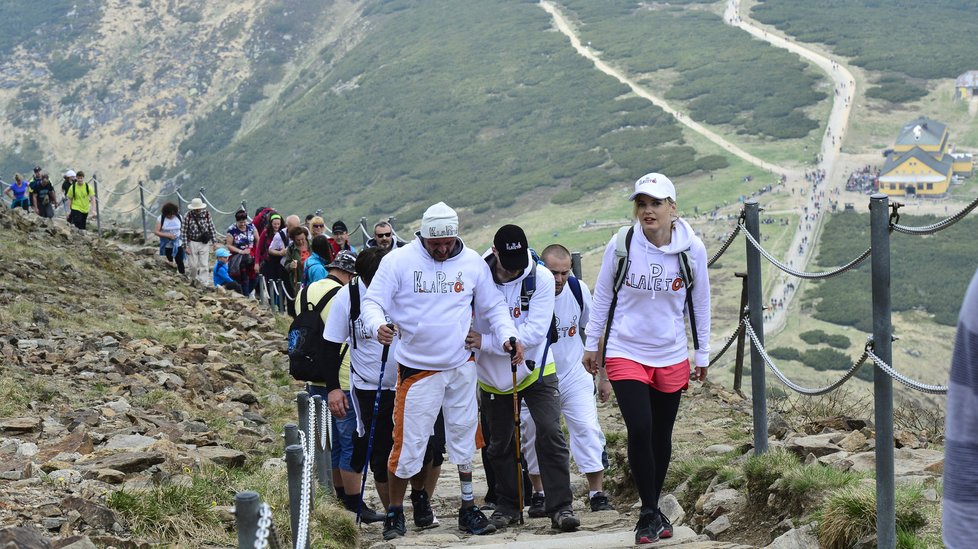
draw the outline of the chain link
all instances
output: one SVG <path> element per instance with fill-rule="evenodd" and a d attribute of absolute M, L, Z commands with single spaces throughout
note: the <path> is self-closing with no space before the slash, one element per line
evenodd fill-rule
<path fill-rule="evenodd" d="M 283 295 L 290 301 L 295 301 L 295 297 L 289 294 L 285 287 L 284 282 L 283 283 L 280 288 Z"/>
<path fill-rule="evenodd" d="M 330 431 L 328 426 L 331 422 L 331 415 L 326 401 L 322 401 L 320 415 L 321 428 L 320 429 L 320 450 L 324 452 L 328 451 L 330 447 L 328 438 L 330 434 Z"/>
<path fill-rule="evenodd" d="M 227 212 L 220 210 L 213 205 L 201 191 L 200 196 L 208 206 L 214 210 L 217 213 L 224 215 L 231 215 L 235 212 Z"/>
<path fill-rule="evenodd" d="M 314 435 L 307 436 L 303 431 L 299 429 L 300 441 L 304 453 L 302 477 L 302 486 L 300 498 L 300 515 L 296 538 L 294 546 L 298 549 L 304 549 L 308 546 L 307 539 L 308 535 L 311 505 L 311 481 L 316 443 Z M 309 405 L 307 411 L 308 429 L 314 433 L 316 416 L 315 405 Z"/>
<path fill-rule="evenodd" d="M 270 506 L 266 503 L 262 503 L 259 509 L 258 527 L 256 531 L 255 549 L 264 549 L 268 547 L 270 534 L 273 527 L 272 516 Z"/>
<path fill-rule="evenodd" d="M 762 256 L 781 270 L 786 273 L 799 278 L 806 279 L 827 279 L 844 273 L 855 268 L 871 254 L 872 249 L 870 248 L 865 251 L 859 256 L 845 265 L 834 270 L 820 273 L 814 273 L 794 270 L 777 260 L 758 243 L 748 231 L 744 231 L 744 235 L 753 246 L 757 249 Z"/>
<path fill-rule="evenodd" d="M 798 393 L 810 396 L 816 396 L 828 393 L 838 388 L 851 378 L 865 362 L 869 355 L 868 348 L 846 373 L 844 376 L 834 383 L 828 386 L 816 389 L 809 389 L 796 384 L 791 381 L 777 368 L 764 348 L 760 343 L 749 321 L 745 318 L 744 326 L 753 344 L 765 362 L 779 380 L 785 385 Z"/>
<path fill-rule="evenodd" d="M 727 340 L 726 342 L 719 352 L 712 358 L 707 366 L 708 368 L 718 361 L 730 347 L 740 334 L 744 330 L 742 322 L 735 330 Z"/>
<path fill-rule="evenodd" d="M 738 218 L 738 221 L 734 229 L 720 248 L 708 261 L 708 267 L 711 266 L 722 256 L 732 243 L 743 227 L 743 221 L 745 218 L 745 210 L 742 209 Z"/>
<path fill-rule="evenodd" d="M 128 194 L 135 191 L 141 187 L 138 185 L 128 190 L 119 192 L 113 191 L 106 188 L 100 189 L 101 192 L 104 192 L 110 195 L 121 196 Z"/>
<path fill-rule="evenodd" d="M 873 353 L 871 347 L 868 343 L 866 352 L 867 356 L 888 375 L 895 380 L 912 389 L 930 394 L 947 394 L 948 386 L 923 384 L 902 375 Z"/>
<path fill-rule="evenodd" d="M 978 206 L 978 197 L 966 207 L 957 213 L 945 219 L 930 225 L 919 227 L 909 227 L 898 224 L 899 218 L 898 214 L 895 219 L 891 221 L 890 227 L 892 231 L 910 235 L 927 235 L 936 233 L 952 225 L 963 218 Z"/>

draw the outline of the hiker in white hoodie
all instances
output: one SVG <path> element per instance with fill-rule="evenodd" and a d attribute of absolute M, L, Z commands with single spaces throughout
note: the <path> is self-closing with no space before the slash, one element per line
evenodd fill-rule
<path fill-rule="evenodd" d="M 675 187 L 665 175 L 650 172 L 636 181 L 633 193 L 635 224 L 623 240 L 630 243 L 619 247 L 619 237 L 612 238 L 606 249 L 596 284 L 591 315 L 585 331 L 590 335 L 585 345 L 584 366 L 594 375 L 604 366 L 616 396 L 628 434 L 628 461 L 641 498 L 641 509 L 636 531 L 636 544 L 653 543 L 661 537 L 672 537 L 672 527 L 658 508 L 658 501 L 671 457 L 673 428 L 682 393 L 691 377 L 701 382 L 706 379 L 709 360 L 710 321 L 710 290 L 705 247 L 686 221 L 678 217 Z M 695 370 L 691 372 L 684 316 L 689 316 L 693 336 Z M 687 256 L 692 276 L 681 277 L 681 255 Z M 598 352 L 598 334 L 605 334 L 605 353 Z M 624 269 L 619 290 L 615 288 L 619 265 Z M 620 247 L 627 248 L 627 258 L 615 252 Z M 691 295 L 687 296 L 688 277 L 693 279 Z"/>
<path fill-rule="evenodd" d="M 517 365 L 516 382 L 517 396 L 526 406 L 536 425 L 536 453 L 546 497 L 545 516 L 550 516 L 552 528 L 573 532 L 581 523 L 572 510 L 573 497 L 570 485 L 568 448 L 560 426 L 560 403 L 555 363 L 549 359 L 549 348 L 556 338 L 553 320 L 555 296 L 555 280 L 551 272 L 532 259 L 524 231 L 517 225 L 505 225 L 496 232 L 492 249 L 483 256 L 492 271 L 496 286 L 502 293 L 526 348 L 526 362 Z M 516 465 L 513 387 L 513 373 L 509 356 L 500 352 L 499 342 L 494 340 L 489 319 L 477 313 L 466 342 L 476 353 L 482 409 L 489 427 L 487 454 L 495 475 L 496 506 L 490 520 L 498 529 L 515 523 L 522 514 Z"/>
<path fill-rule="evenodd" d="M 589 489 L 589 507 L 593 512 L 615 510 L 603 490 L 603 477 L 606 466 L 605 439 L 598 420 L 595 398 L 595 381 L 582 366 L 584 351 L 583 327 L 588 323 L 592 300 L 588 286 L 573 276 L 571 253 L 561 244 L 551 244 L 541 252 L 540 257 L 546 267 L 554 276 L 556 294 L 554 316 L 558 340 L 551 345 L 549 360 L 555 364 L 558 383 L 560 410 L 566 422 L 571 453 L 578 468 L 586 477 Z M 522 431 L 528 471 L 533 488 L 528 513 L 530 517 L 544 517 L 547 495 L 541 482 L 538 456 L 535 448 L 536 426 L 525 405 L 521 410 Z M 604 377 L 599 380 L 599 392 L 604 403 L 610 395 L 610 383 Z"/>
<path fill-rule="evenodd" d="M 465 342 L 473 312 L 488 321 L 499 353 L 509 356 L 511 336 L 520 339 L 502 296 L 495 286 L 488 266 L 478 253 L 466 247 L 458 236 L 458 217 L 454 210 L 441 202 L 426 209 L 416 240 L 385 255 L 366 293 L 362 313 L 366 325 L 376 330 L 379 343 L 391 344 L 396 330 L 400 338 L 390 359 L 398 365 L 398 381 L 395 399 L 393 445 L 389 461 L 389 503 L 383 536 L 389 540 L 406 534 L 403 501 L 409 479 L 421 470 L 426 448 L 439 411 L 443 411 L 449 460 L 458 465 L 461 484 L 460 529 L 476 535 L 492 533 L 496 530 L 475 504 L 472 487 L 472 458 L 476 450 L 478 415 L 476 396 L 476 368 Z M 514 361 L 523 362 L 523 344 L 517 341 Z M 388 327 L 388 316 L 396 329 Z"/>

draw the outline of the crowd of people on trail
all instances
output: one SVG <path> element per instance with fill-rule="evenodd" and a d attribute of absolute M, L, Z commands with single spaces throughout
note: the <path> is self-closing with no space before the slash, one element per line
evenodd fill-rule
<path fill-rule="evenodd" d="M 603 473 L 608 464 L 596 406 L 615 394 L 627 429 L 629 466 L 642 500 L 634 540 L 641 545 L 672 536 L 672 526 L 658 504 L 672 452 L 672 431 L 683 393 L 691 379 L 706 380 L 710 349 L 710 289 L 705 246 L 677 211 L 675 186 L 662 174 L 648 174 L 637 181 L 632 196 L 634 224 L 623 228 L 608 242 L 594 292 L 571 274 L 571 254 L 561 243 L 549 243 L 537 256 L 521 226 L 507 224 L 497 228 L 491 248 L 479 254 L 461 241 L 457 212 L 442 202 L 429 206 L 411 242 L 398 241 L 390 225 L 379 222 L 367 247 L 358 253 L 344 237 L 347 227 L 339 220 L 332 225 L 333 238 L 326 236 L 324 219 L 312 216 L 303 227 L 295 217 L 259 211 L 251 221 L 243 211 L 218 252 L 222 284 L 244 284 L 224 271 L 233 254 L 253 253 L 254 242 L 268 241 L 267 254 L 293 277 L 296 315 L 289 332 L 290 374 L 323 399 L 331 414 L 333 482 L 338 499 L 362 522 L 382 522 L 386 541 L 406 534 L 405 500 L 409 498 L 414 527 L 422 529 L 439 523 L 431 504 L 445 454 L 457 466 L 460 483 L 458 528 L 472 535 L 486 535 L 523 522 L 524 516 L 549 518 L 553 530 L 575 531 L 581 522 L 573 507 L 569 456 L 587 480 L 590 513 L 615 509 L 603 490 Z M 486 493 L 477 505 L 472 459 L 480 448 L 486 475 Z M 370 509 L 363 496 L 367 473 L 371 471 L 383 510 Z M 254 255 L 260 272 L 262 255 Z"/>
<path fill-rule="evenodd" d="M 76 172 L 70 169 L 64 172 L 60 188 L 60 201 L 57 187 L 51 182 L 49 174 L 39 166 L 34 166 L 32 178 L 27 179 L 19 173 L 15 173 L 13 184 L 1 181 L 4 195 L 11 200 L 10 207 L 14 209 L 22 209 L 46 218 L 54 218 L 60 206 L 69 223 L 81 230 L 86 230 L 88 216 L 95 204 L 95 194 L 91 183 L 85 180 L 85 174 L 81 171 Z"/>
<path fill-rule="evenodd" d="M 845 186 L 845 191 L 854 191 L 864 193 L 870 193 L 878 190 L 880 171 L 878 167 L 872 167 L 866 164 L 863 168 L 855 169 L 848 177 Z"/>

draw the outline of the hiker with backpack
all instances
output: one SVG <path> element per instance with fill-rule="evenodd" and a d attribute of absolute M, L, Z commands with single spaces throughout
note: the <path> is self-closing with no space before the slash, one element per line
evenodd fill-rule
<path fill-rule="evenodd" d="M 475 251 L 465 247 L 459 236 L 458 216 L 454 210 L 440 202 L 428 208 L 423 215 L 420 229 L 412 243 L 386 254 L 368 289 L 361 313 L 368 328 L 376 332 L 378 341 L 385 345 L 392 343 L 396 332 L 401 335 L 392 358 L 399 367 L 399 380 L 395 397 L 393 447 L 388 464 L 390 499 L 384 524 L 384 538 L 390 540 L 406 534 L 403 501 L 409 479 L 421 471 L 430 436 L 440 409 L 444 414 L 448 458 L 458 466 L 461 492 L 461 506 L 458 519 L 459 530 L 478 535 L 493 533 L 495 528 L 475 504 L 472 483 L 472 458 L 475 453 L 478 416 L 476 397 L 476 369 L 464 344 L 473 310 L 491 326 L 494 339 L 483 347 L 496 346 L 495 352 L 507 353 L 514 348 L 513 363 L 523 363 L 523 348 L 502 296 L 495 287 L 488 265 Z"/>
<path fill-rule="evenodd" d="M 246 211 L 239 210 L 235 212 L 235 223 L 228 227 L 225 238 L 225 246 L 232 254 L 228 267 L 229 275 L 239 283 L 242 289 L 241 293 L 247 297 L 252 293 L 257 276 L 257 270 L 252 252 L 257 242 L 257 231 L 248 218 Z"/>
<path fill-rule="evenodd" d="M 319 395 L 332 413 L 332 445 L 331 449 L 332 477 L 338 500 L 347 503 L 352 499 L 355 505 L 359 500 L 360 476 L 351 464 L 354 440 L 357 428 L 357 415 L 350 403 L 350 359 L 346 345 L 331 345 L 324 338 L 325 327 L 337 293 L 355 274 L 355 255 L 345 251 L 326 267 L 328 275 L 307 285 L 299 293 L 296 300 L 298 314 L 290 326 L 289 341 L 290 373 L 294 379 L 307 382 L 307 390 L 311 396 Z M 370 522 L 383 520 L 383 515 L 377 514 Z"/>
<path fill-rule="evenodd" d="M 547 270 L 555 277 L 555 294 L 554 315 L 557 339 L 550 348 L 550 360 L 555 364 L 558 387 L 560 411 L 566 423 L 571 453 L 578 468 L 586 477 L 589 489 L 588 502 L 592 512 L 614 510 L 603 490 L 603 478 L 606 465 L 605 438 L 599 424 L 595 398 L 595 380 L 583 369 L 584 343 L 583 327 L 587 324 L 591 308 L 591 296 L 587 285 L 573 276 L 571 253 L 561 244 L 551 244 L 541 252 L 541 258 Z M 530 413 L 525 406 L 521 411 L 527 466 L 533 488 L 528 513 L 530 517 L 543 517 L 548 496 L 541 481 L 539 460 L 534 443 L 537 429 Z M 611 387 L 607 385 L 603 390 L 606 396 Z M 606 378 L 598 383 L 607 384 Z"/>
<path fill-rule="evenodd" d="M 179 273 L 185 274 L 184 258 L 185 254 L 182 236 L 182 221 L 179 215 L 179 208 L 175 203 L 167 202 L 161 208 L 161 215 L 154 228 L 153 233 L 160 238 L 159 249 L 159 255 L 163 256 L 171 263 L 175 262 Z"/>
<path fill-rule="evenodd" d="M 88 216 L 91 209 L 95 204 L 95 197 L 94 192 L 89 183 L 84 181 L 84 172 L 78 170 L 77 175 L 70 171 L 75 176 L 65 194 L 65 198 L 68 202 L 69 215 L 68 219 L 69 223 L 81 230 L 86 230 Z"/>
<path fill-rule="evenodd" d="M 185 233 L 184 246 L 188 256 L 187 261 L 191 280 L 197 280 L 201 286 L 206 287 L 208 283 L 207 274 L 209 270 L 209 258 L 210 250 L 218 246 L 218 235 L 217 230 L 203 200 L 199 197 L 194 197 L 187 206 L 188 210 L 184 217 L 182 227 Z"/>
<path fill-rule="evenodd" d="M 604 367 L 614 391 L 628 435 L 628 461 L 641 498 L 641 509 L 635 536 L 636 544 L 651 543 L 672 536 L 672 526 L 657 505 L 671 457 L 673 428 L 682 393 L 690 378 L 705 382 L 709 361 L 710 321 L 710 291 L 705 247 L 688 223 L 678 216 L 675 186 L 665 175 L 650 172 L 637 180 L 632 194 L 634 226 L 622 228 L 606 247 L 596 284 L 591 313 L 585 332 L 592 335 L 585 344 L 584 366 L 594 376 Z M 688 315 L 693 339 L 695 369 L 691 372 L 684 319 Z M 598 334 L 604 333 L 604 348 L 600 350 Z"/>
<path fill-rule="evenodd" d="M 576 530 L 581 521 L 573 514 L 569 469 L 569 451 L 561 429 L 558 384 L 555 365 L 549 357 L 554 334 L 553 328 L 555 293 L 554 276 L 533 259 L 523 229 L 516 225 L 504 225 L 495 234 L 492 247 L 483 257 L 490 269 L 496 287 L 502 295 L 525 348 L 526 360 L 513 370 L 509 356 L 494 342 L 488 319 L 477 313 L 466 341 L 467 346 L 475 351 L 482 409 L 489 425 L 488 455 L 495 477 L 496 506 L 489 520 L 498 529 L 521 522 L 524 504 L 521 479 L 522 463 L 517 460 L 521 454 L 517 429 L 519 403 L 525 404 L 536 425 L 536 448 L 547 499 L 546 516 L 550 516 L 552 528 L 567 532 Z"/>
<path fill-rule="evenodd" d="M 39 216 L 47 218 L 54 218 L 54 209 L 57 202 L 56 192 L 54 187 L 49 178 L 48 174 L 44 172 L 35 172 L 35 177 L 30 184 L 30 194 L 33 208 Z"/>
<path fill-rule="evenodd" d="M 313 238 L 310 248 L 311 253 L 304 263 L 302 274 L 302 284 L 306 286 L 327 277 L 328 273 L 328 269 L 327 265 L 331 263 L 332 251 L 329 239 L 324 235 L 318 235 Z"/>
<path fill-rule="evenodd" d="M 353 449 L 350 464 L 352 470 L 357 472 L 355 483 L 358 489 L 353 491 L 354 478 L 341 468 L 345 495 L 342 502 L 347 510 L 360 513 L 361 520 L 368 523 L 382 521 L 385 516 L 361 504 L 363 495 L 359 488 L 362 484 L 360 472 L 366 475 L 365 464 L 368 445 L 371 450 L 369 466 L 373 472 L 376 489 L 385 508 L 389 500 L 387 463 L 392 445 L 394 393 L 398 370 L 388 364 L 381 377 L 381 359 L 384 346 L 378 342 L 373 331 L 366 328 L 361 314 L 363 298 L 383 256 L 383 250 L 369 249 L 357 255 L 355 262 L 356 275 L 338 291 L 332 301 L 324 330 L 328 370 L 339 372 L 344 352 L 348 353 L 349 391 L 327 400 L 335 417 L 345 416 L 347 404 L 352 408 L 356 423 L 356 434 L 352 436 Z M 373 406 L 378 397 L 380 404 L 375 417 Z M 374 427 L 374 439 L 370 441 L 369 434 L 372 422 Z M 397 341 L 391 343 L 391 350 L 396 349 Z M 339 385 L 333 385 L 333 391 L 340 391 Z"/>

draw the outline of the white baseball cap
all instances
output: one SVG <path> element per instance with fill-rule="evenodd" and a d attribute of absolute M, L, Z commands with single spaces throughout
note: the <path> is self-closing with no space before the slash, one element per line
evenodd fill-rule
<path fill-rule="evenodd" d="M 458 218 L 457 213 L 443 202 L 440 202 L 431 206 L 424 212 L 422 220 L 420 235 L 423 238 L 437 238 L 458 237 Z"/>
<path fill-rule="evenodd" d="M 629 200 L 634 200 L 640 193 L 654 198 L 663 199 L 668 198 L 676 201 L 676 192 L 675 187 L 669 178 L 659 173 L 649 173 L 638 179 L 635 183 L 634 192 L 630 195 Z"/>
<path fill-rule="evenodd" d="M 74 177 L 76 176 L 76 172 L 72 170 L 68 169 L 64 174 L 64 177 Z"/>

